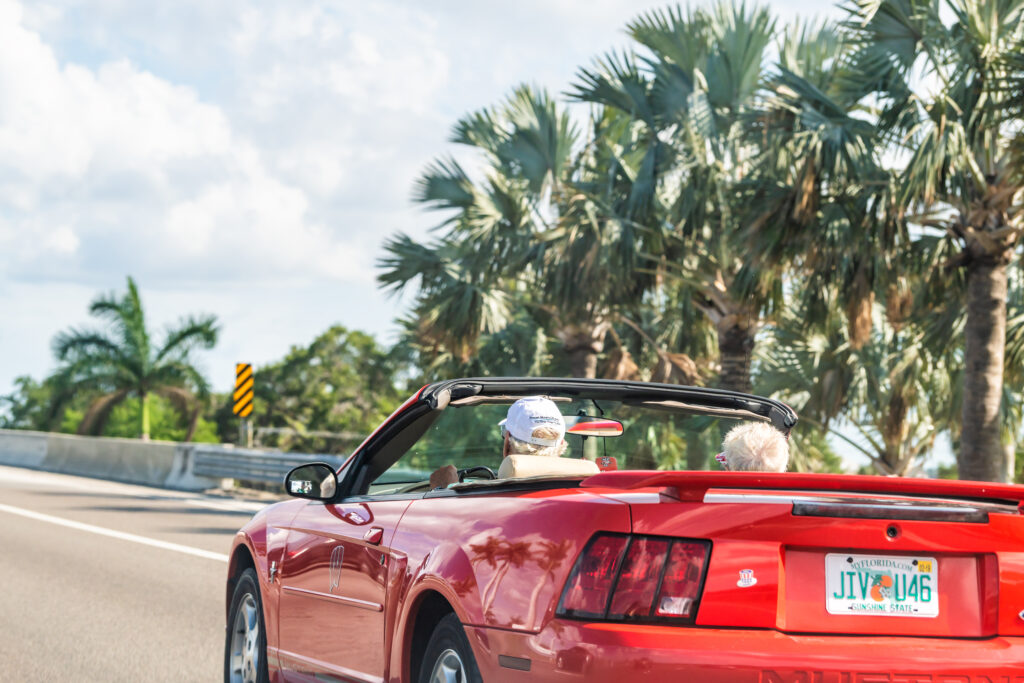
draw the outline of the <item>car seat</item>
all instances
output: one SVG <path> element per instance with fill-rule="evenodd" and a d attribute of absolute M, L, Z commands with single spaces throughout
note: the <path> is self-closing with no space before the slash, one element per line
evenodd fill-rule
<path fill-rule="evenodd" d="M 592 461 L 573 458 L 519 454 L 510 454 L 504 458 L 498 472 L 498 478 L 520 478 L 550 476 L 568 476 L 577 477 L 594 475 L 600 472 L 598 465 Z"/>

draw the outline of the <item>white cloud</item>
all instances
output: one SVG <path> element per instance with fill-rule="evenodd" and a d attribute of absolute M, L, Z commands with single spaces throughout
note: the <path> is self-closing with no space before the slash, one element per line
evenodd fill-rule
<path fill-rule="evenodd" d="M 77 250 L 80 243 L 79 239 L 72 229 L 67 226 L 60 226 L 51 232 L 46 241 L 45 247 L 59 254 L 72 254 Z"/>
<path fill-rule="evenodd" d="M 222 107 L 201 101 L 193 89 L 168 82 L 122 58 L 92 69 L 76 63 L 60 65 L 51 48 L 22 24 L 19 5 L 3 1 L 0 5 L 0 195 L 4 200 L 0 215 L 5 252 L 0 261 L 13 272 L 36 273 L 52 265 L 51 252 L 63 257 L 74 257 L 83 239 L 93 246 L 107 242 L 104 259 L 69 263 L 86 281 L 95 269 L 108 270 L 113 259 L 125 273 L 218 270 L 222 277 L 253 279 L 302 274 L 345 280 L 368 281 L 371 271 L 354 257 L 356 249 L 322 223 L 311 220 L 305 188 L 274 175 L 263 160 L 268 154 L 235 132 Z M 309 184 L 324 192 L 321 177 L 341 178 L 328 159 L 310 154 L 308 166 L 322 173 Z M 298 28 L 287 35 L 304 36 Z"/>
<path fill-rule="evenodd" d="M 0 367 L 0 394 L 16 374 L 46 372 L 49 340 L 56 330 L 85 321 L 86 302 L 97 292 L 123 287 L 126 274 L 136 277 L 159 322 L 204 309 L 221 317 L 225 334 L 212 362 L 226 367 L 239 358 L 264 363 L 336 322 L 388 335 L 397 310 L 371 283 L 382 239 L 398 229 L 422 236 L 439 218 L 410 204 L 412 182 L 432 158 L 453 152 L 446 139 L 455 120 L 468 111 L 492 104 L 522 81 L 538 84 L 557 94 L 565 90 L 581 64 L 627 41 L 621 27 L 641 11 L 669 3 L 644 0 L 530 0 L 509 4 L 457 0 L 348 2 L 332 0 L 153 0 L 0 0 L 0 300 L 8 302 L 0 329 L 0 359 L 25 358 Z"/>
<path fill-rule="evenodd" d="M 105 64 L 95 71 L 75 64 L 59 65 L 50 47 L 20 24 L 19 5 L 0 1 L 0 91 L 0 164 L 7 177 L 21 178 L 25 187 L 38 190 L 48 182 L 81 178 L 91 172 L 127 171 L 151 174 L 177 159 L 225 153 L 231 143 L 228 121 L 216 107 L 200 103 L 191 89 L 171 84 L 136 68 L 125 60 Z"/>

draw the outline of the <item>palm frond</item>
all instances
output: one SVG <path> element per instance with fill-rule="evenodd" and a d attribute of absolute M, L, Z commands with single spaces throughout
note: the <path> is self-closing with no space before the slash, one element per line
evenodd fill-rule
<path fill-rule="evenodd" d="M 122 389 L 115 392 L 98 397 L 90 404 L 78 426 L 77 433 L 81 435 L 98 435 L 102 433 L 113 409 L 127 398 L 130 394 L 130 389 Z"/>
<path fill-rule="evenodd" d="M 210 387 L 204 376 L 193 364 L 183 360 L 172 360 L 163 363 L 156 367 L 151 375 L 147 379 L 147 388 L 157 393 L 166 388 L 172 389 L 177 388 L 186 389 L 198 396 L 204 398 L 210 394 Z"/>
<path fill-rule="evenodd" d="M 452 158 L 444 158 L 433 161 L 415 182 L 413 197 L 414 201 L 428 205 L 431 209 L 464 209 L 471 205 L 474 199 L 474 195 L 472 183 L 463 168 Z"/>
<path fill-rule="evenodd" d="M 384 241 L 384 250 L 388 255 L 377 260 L 377 267 L 381 271 L 377 278 L 378 283 L 385 289 L 394 292 L 399 292 L 421 276 L 426 283 L 444 276 L 445 262 L 438 247 L 420 244 L 407 235 L 400 233 Z"/>
<path fill-rule="evenodd" d="M 153 391 L 168 400 L 172 406 L 186 422 L 186 433 L 183 440 L 186 442 L 190 441 L 195 433 L 202 407 L 201 403 L 194 394 L 181 387 L 171 386 L 161 386 Z"/>
<path fill-rule="evenodd" d="M 577 74 L 577 82 L 573 84 L 568 94 L 570 98 L 614 108 L 626 113 L 644 122 L 653 129 L 656 125 L 655 114 L 651 100 L 652 85 L 650 79 L 639 70 L 635 56 L 629 53 L 610 53 L 594 61 L 593 67 L 580 69 Z"/>
<path fill-rule="evenodd" d="M 566 110 L 562 109 L 544 91 L 527 86 L 519 86 L 504 106 L 504 118 L 510 127 L 509 134 L 503 145 L 499 148 L 498 155 L 509 176 L 524 178 L 531 192 L 538 193 L 549 184 L 557 184 L 567 175 L 566 170 L 579 135 L 579 131 Z"/>
<path fill-rule="evenodd" d="M 209 349 L 214 347 L 218 339 L 220 329 L 215 315 L 204 315 L 202 316 L 189 316 L 180 321 L 176 327 L 167 331 L 164 342 L 158 350 L 154 358 L 154 363 L 158 364 L 166 358 L 173 356 L 179 358 L 185 358 L 196 348 Z"/>
<path fill-rule="evenodd" d="M 500 121 L 498 112 L 490 109 L 482 109 L 462 117 L 455 125 L 450 138 L 452 142 L 477 148 L 493 157 L 497 157 L 500 148 L 506 138 L 507 134 Z"/>
<path fill-rule="evenodd" d="M 684 9 L 678 6 L 649 10 L 628 23 L 626 29 L 627 33 L 635 40 L 646 47 L 660 59 L 671 63 L 686 73 L 690 73 L 699 68 L 708 53 L 712 41 L 711 18 L 704 10 Z"/>
<path fill-rule="evenodd" d="M 73 357 L 91 356 L 109 359 L 120 356 L 120 347 L 101 331 L 71 328 L 67 331 L 58 333 L 54 338 L 51 345 L 54 354 L 60 362 Z"/>

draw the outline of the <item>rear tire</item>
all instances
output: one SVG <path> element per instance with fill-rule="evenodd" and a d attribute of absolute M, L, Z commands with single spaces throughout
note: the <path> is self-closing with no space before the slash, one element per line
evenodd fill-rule
<path fill-rule="evenodd" d="M 266 633 L 263 614 L 263 609 L 257 574 L 254 569 L 248 568 L 240 575 L 233 594 L 228 615 L 224 655 L 224 683 L 268 683 L 269 679 L 266 657 Z"/>
<path fill-rule="evenodd" d="M 438 623 L 427 645 L 420 668 L 418 683 L 482 683 L 482 679 L 464 629 L 455 614 L 448 614 Z"/>

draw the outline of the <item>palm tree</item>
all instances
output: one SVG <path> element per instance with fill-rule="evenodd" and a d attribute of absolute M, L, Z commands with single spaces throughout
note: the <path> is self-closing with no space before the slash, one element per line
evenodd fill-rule
<path fill-rule="evenodd" d="M 502 105 L 466 116 L 456 124 L 453 141 L 473 148 L 485 162 L 485 179 L 474 183 L 456 161 L 440 160 L 430 166 L 419 183 L 417 200 L 451 214 L 442 225 L 444 236 L 427 245 L 402 235 L 387 241 L 378 282 L 397 291 L 418 280 L 418 290 L 409 326 L 417 333 L 420 347 L 434 345 L 439 353 L 449 353 L 468 365 L 482 336 L 495 334 L 517 317 L 511 311 L 527 309 L 561 344 L 573 376 L 596 377 L 598 355 L 602 352 L 615 307 L 639 295 L 638 276 L 631 270 L 637 239 L 631 222 L 609 218 L 604 206 L 616 200 L 630 171 L 603 136 L 605 129 L 618 136 L 629 135 L 628 125 L 597 115 L 592 123 L 594 136 L 580 149 L 580 135 L 565 110 L 544 94 L 522 86 Z"/>
<path fill-rule="evenodd" d="M 437 378 L 457 376 L 542 376 L 553 358 L 549 348 L 552 342 L 539 322 L 532 317 L 530 310 L 520 310 L 499 330 L 479 335 L 468 356 L 461 356 L 438 344 L 423 333 L 419 323 L 414 317 L 405 317 L 398 321 L 402 328 L 398 342 L 394 348 L 405 354 L 408 365 L 417 368 L 422 373 L 420 377 L 425 383 Z"/>
<path fill-rule="evenodd" d="M 495 573 L 488 582 L 481 595 L 481 609 L 484 614 L 488 614 L 499 591 L 503 580 L 511 568 L 519 568 L 532 559 L 531 542 L 527 541 L 503 541 L 499 542 L 495 556 L 495 563 L 499 565 Z"/>
<path fill-rule="evenodd" d="M 146 325 L 140 296 L 134 280 L 129 276 L 127 293 L 120 298 L 113 293 L 97 297 L 90 306 L 90 314 L 106 322 L 106 329 L 70 329 L 57 335 L 53 342 L 54 353 L 63 366 L 59 369 L 60 385 L 68 388 L 60 400 L 67 400 L 72 392 L 94 392 L 100 394 L 91 403 L 78 429 L 80 434 L 100 434 L 114 407 L 131 396 L 140 400 L 140 437 L 145 440 L 150 436 L 149 398 L 154 393 L 167 398 L 189 423 L 186 440 L 192 437 L 199 417 L 200 405 L 197 397 L 205 397 L 210 392 L 206 380 L 191 362 L 190 356 L 195 349 L 211 349 L 216 342 L 219 330 L 214 316 L 192 316 L 184 319 L 175 327 L 168 330 L 159 344 L 155 344 Z"/>
<path fill-rule="evenodd" d="M 436 354 L 447 353 L 466 365 L 474 355 L 480 336 L 501 331 L 513 317 L 510 300 L 512 288 L 508 276 L 525 268 L 538 223 L 544 222 L 542 194 L 549 191 L 577 134 L 566 117 L 559 117 L 549 99 L 522 87 L 502 106 L 469 114 L 456 122 L 451 141 L 471 148 L 485 160 L 485 179 L 475 183 L 455 159 L 440 159 L 428 166 L 418 183 L 414 198 L 428 207 L 449 213 L 438 229 L 446 230 L 443 238 L 424 244 L 402 234 L 385 241 L 386 256 L 378 261 L 381 272 L 377 282 L 396 293 L 418 282 L 411 318 L 406 324 L 423 348 L 433 347 Z M 523 126 L 535 134 L 519 134 Z"/>
<path fill-rule="evenodd" d="M 498 269 L 477 266 L 475 253 L 468 252 L 469 240 L 444 239 L 430 244 L 422 244 L 403 234 L 387 239 L 384 246 L 387 255 L 377 262 L 382 271 L 377 280 L 386 289 L 399 292 L 418 279 L 418 288 L 410 316 L 404 323 L 408 338 L 431 356 L 450 354 L 458 364 L 467 365 L 475 355 L 480 336 L 503 330 L 512 317 L 509 293 Z"/>
<path fill-rule="evenodd" d="M 940 354 L 934 354 L 923 340 L 923 329 L 913 324 L 908 311 L 874 303 L 870 337 L 855 346 L 841 306 L 836 305 L 839 296 L 834 286 L 826 296 L 831 300 L 830 313 L 814 325 L 808 326 L 805 307 L 785 312 L 772 328 L 760 355 L 758 390 L 783 399 L 800 412 L 802 420 L 842 441 L 869 459 L 878 473 L 901 475 L 912 473 L 931 452 L 938 435 L 945 429 L 955 393 L 951 387 L 957 375 Z"/>
<path fill-rule="evenodd" d="M 558 209 L 558 221 L 538 239 L 537 257 L 532 264 L 532 288 L 541 306 L 553 320 L 553 333 L 563 344 L 573 376 L 594 378 L 597 373 L 597 361 L 609 332 L 615 338 L 613 324 L 636 311 L 655 280 L 641 269 L 640 254 L 652 246 L 643 225 L 651 220 L 657 207 L 646 202 L 647 189 L 640 189 L 654 178 L 647 156 L 636 151 L 638 130 L 630 116 L 611 107 L 592 108 L 587 143 L 575 158 L 563 185 L 564 190 Z"/>
<path fill-rule="evenodd" d="M 942 402 L 949 410 L 943 421 L 954 447 L 958 447 L 962 439 L 963 388 L 963 339 L 967 316 L 964 306 L 967 287 L 966 274 L 962 270 L 953 272 L 945 279 L 929 278 L 925 281 L 928 286 L 914 298 L 928 303 L 928 315 L 920 322 L 925 334 L 923 341 L 933 355 L 941 355 L 951 374 L 949 397 Z M 1008 270 L 1008 295 L 1006 345 L 1003 391 L 1001 402 L 1000 440 L 1003 457 L 1000 467 L 1005 469 L 1008 479 L 1013 479 L 1015 472 L 1016 450 L 1024 427 L 1024 347 L 1024 271 L 1018 262 L 1011 264 Z M 938 236 L 922 237 L 915 246 L 920 248 L 920 272 L 926 275 L 941 269 L 942 264 L 948 261 L 956 245 Z"/>
<path fill-rule="evenodd" d="M 856 350 L 870 340 L 875 295 L 883 293 L 903 276 L 909 239 L 901 209 L 894 203 L 894 174 L 880 163 L 886 150 L 876 128 L 856 114 L 857 102 L 835 83 L 850 47 L 833 24 L 795 24 L 782 38 L 777 69 L 766 82 L 766 92 L 748 114 L 747 136 L 760 150 L 755 169 L 746 182 L 751 198 L 745 228 L 755 252 L 768 262 L 784 265 L 788 275 L 802 282 L 795 291 L 809 298 L 804 309 L 813 325 L 832 313 L 828 307 L 838 305 L 846 314 L 850 345 Z M 824 300 L 835 293 L 839 299 Z"/>
<path fill-rule="evenodd" d="M 538 541 L 532 552 L 532 558 L 543 572 L 531 592 L 529 603 L 529 609 L 524 623 L 528 627 L 535 623 L 540 594 L 549 581 L 554 579 L 557 571 L 562 568 L 572 549 L 572 542 L 567 539 L 556 542 L 549 540 Z"/>
<path fill-rule="evenodd" d="M 744 201 L 739 185 L 752 170 L 756 151 L 743 134 L 744 115 L 761 89 L 775 23 L 766 10 L 722 3 L 709 10 L 671 9 L 646 13 L 629 24 L 626 30 L 647 51 L 643 57 L 611 54 L 582 72 L 572 94 L 577 99 L 618 110 L 634 118 L 639 132 L 635 140 L 643 156 L 633 188 L 635 205 L 655 207 L 661 219 L 648 221 L 651 267 L 660 278 L 673 277 L 685 284 L 695 305 L 717 330 L 720 363 L 719 386 L 749 392 L 754 339 L 764 316 L 781 299 L 781 278 L 751 259 L 741 231 Z"/>
<path fill-rule="evenodd" d="M 1024 227 L 1021 223 L 1023 179 L 1015 165 L 1013 147 L 1020 127 L 1005 118 L 1016 94 L 1007 84 L 1019 75 L 1012 62 L 1024 47 L 1024 0 L 859 0 L 848 5 L 847 30 L 856 49 L 848 60 L 844 86 L 853 97 L 877 113 L 877 122 L 908 160 L 901 176 L 901 202 L 919 209 L 918 221 L 927 229 L 937 230 L 959 249 L 945 269 L 964 269 L 967 281 L 962 426 L 958 465 L 961 478 L 983 480 L 1007 480 L 1009 473 L 1001 453 L 1000 426 L 1006 328 L 1007 267 L 1015 257 Z"/>

